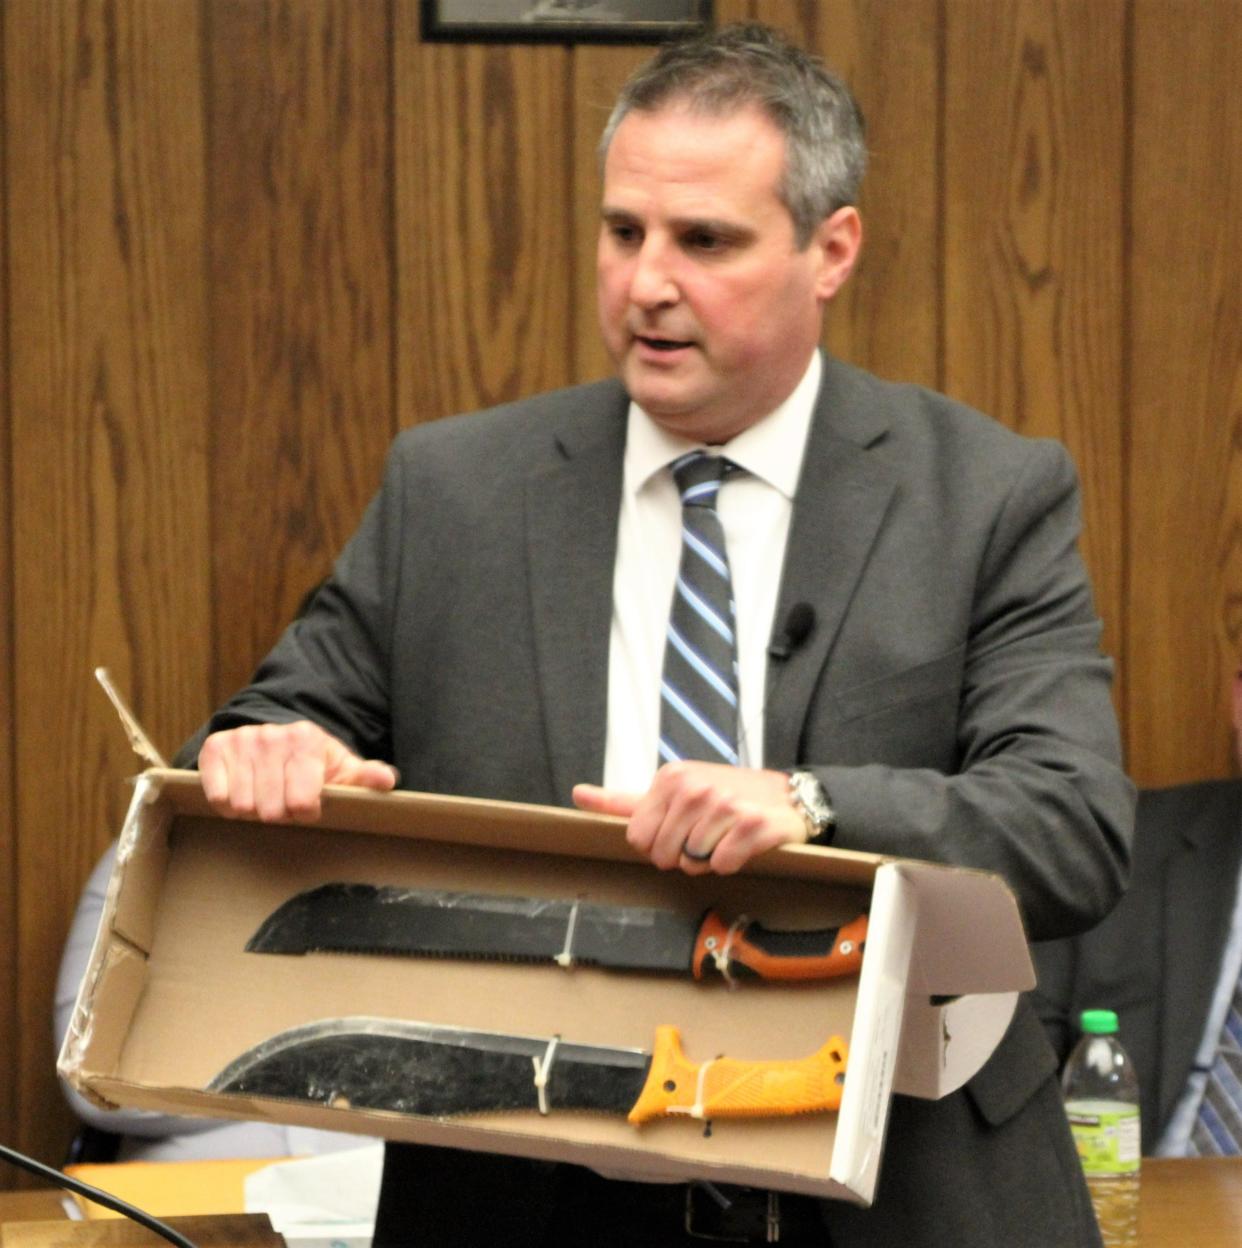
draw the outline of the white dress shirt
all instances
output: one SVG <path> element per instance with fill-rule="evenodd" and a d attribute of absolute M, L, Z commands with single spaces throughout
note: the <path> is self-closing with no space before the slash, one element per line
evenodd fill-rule
<path fill-rule="evenodd" d="M 633 402 L 628 417 L 614 582 L 609 659 L 608 708 L 604 784 L 624 791 L 644 792 L 656 771 L 661 702 L 659 691 L 670 607 L 681 551 L 681 502 L 669 465 L 689 450 L 701 447 L 665 431 Z M 739 729 L 741 766 L 762 767 L 767 658 L 794 498 L 822 370 L 821 356 L 815 352 L 799 385 L 779 407 L 724 445 L 704 448 L 725 456 L 747 471 L 729 477 L 721 488 L 717 509 L 723 526 L 734 591 L 740 686 Z"/>

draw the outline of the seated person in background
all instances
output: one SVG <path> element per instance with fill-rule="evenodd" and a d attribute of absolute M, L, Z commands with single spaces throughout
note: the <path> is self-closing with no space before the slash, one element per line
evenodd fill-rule
<path fill-rule="evenodd" d="M 372 1143 L 369 1137 L 266 1122 L 242 1122 L 203 1118 L 187 1118 L 134 1109 L 104 1110 L 97 1108 L 62 1080 L 62 1087 L 73 1111 L 84 1124 L 120 1137 L 116 1160 L 177 1161 L 228 1158 L 289 1157 L 323 1153 Z M 96 865 L 83 890 L 69 932 L 59 969 L 54 1002 L 55 1039 L 58 1052 L 70 1026 L 78 990 L 88 963 L 105 900 L 116 851 L 115 841 Z"/>
<path fill-rule="evenodd" d="M 1131 884 L 1119 906 L 1098 927 L 1076 938 L 1034 945 L 1033 950 L 1039 981 L 1034 1001 L 1063 1063 L 1077 1038 L 1077 1017 L 1082 1009 L 1108 1008 L 1118 1013 L 1121 1041 L 1136 1065 L 1141 1093 L 1143 1155 L 1186 1156 L 1242 1153 L 1242 900 L 1238 885 L 1242 862 L 1242 780 L 1219 780 L 1140 792 Z M 1242 765 L 1242 670 L 1233 679 L 1233 715 L 1239 760 Z"/>

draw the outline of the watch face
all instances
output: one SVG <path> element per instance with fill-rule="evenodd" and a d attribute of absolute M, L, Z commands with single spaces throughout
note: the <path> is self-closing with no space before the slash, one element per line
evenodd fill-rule
<path fill-rule="evenodd" d="M 790 776 L 795 797 L 809 821 L 821 832 L 833 822 L 833 814 L 822 785 L 813 774 L 805 772 L 795 772 Z"/>

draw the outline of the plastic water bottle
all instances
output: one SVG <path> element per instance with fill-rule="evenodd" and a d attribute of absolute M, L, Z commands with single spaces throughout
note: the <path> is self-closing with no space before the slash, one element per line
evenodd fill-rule
<path fill-rule="evenodd" d="M 1065 1067 L 1062 1083 L 1068 1118 L 1089 1187 L 1105 1248 L 1124 1248 L 1138 1244 L 1139 1167 L 1141 1154 L 1139 1088 L 1134 1065 L 1117 1038 L 1118 1024 L 1115 1012 L 1107 1010 L 1089 1010 L 1081 1013 L 1082 1036 Z"/>

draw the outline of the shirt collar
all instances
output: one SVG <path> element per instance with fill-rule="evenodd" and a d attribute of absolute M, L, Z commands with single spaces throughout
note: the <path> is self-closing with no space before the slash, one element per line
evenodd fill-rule
<path fill-rule="evenodd" d="M 822 373 L 821 353 L 815 350 L 807 369 L 791 395 L 774 410 L 721 447 L 707 449 L 728 455 L 730 460 L 778 490 L 786 499 L 793 500 Z M 657 473 L 688 450 L 703 446 L 667 432 L 633 401 L 628 408 L 624 479 L 626 494 L 635 496 Z"/>

